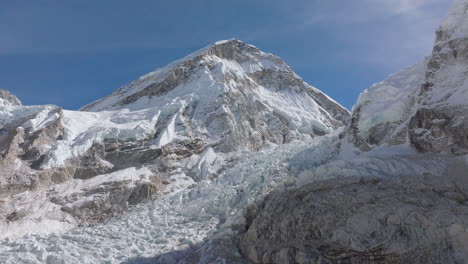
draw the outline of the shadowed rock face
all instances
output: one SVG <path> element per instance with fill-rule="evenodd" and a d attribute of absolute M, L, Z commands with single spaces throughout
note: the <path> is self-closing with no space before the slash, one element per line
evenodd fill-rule
<path fill-rule="evenodd" d="M 264 203 L 252 208 L 249 217 L 248 230 L 241 240 L 241 251 L 254 263 L 314 263 L 380 263 L 464 263 L 467 257 L 465 242 L 468 237 L 468 208 L 466 204 L 468 197 L 467 189 L 460 188 L 460 182 L 456 183 L 431 176 L 421 177 L 405 177 L 401 179 L 359 179 L 333 180 L 306 186 L 296 190 L 270 196 Z"/>
<path fill-rule="evenodd" d="M 455 154 L 464 154 L 468 153 L 468 121 L 466 117 L 468 113 L 468 107 L 464 106 L 454 106 L 452 107 L 444 107 L 433 109 L 422 108 L 418 110 L 409 123 L 409 127 L 410 131 L 409 136 L 410 141 L 413 147 L 422 152 L 447 152 Z"/>
<path fill-rule="evenodd" d="M 0 178 L 0 189 L 4 190 L 3 194 L 15 193 L 26 190 L 30 190 L 47 186 L 51 184 L 51 178 L 54 171 L 43 171 L 38 169 L 48 152 L 49 146 L 54 145 L 59 138 L 63 135 L 63 127 L 60 120 L 64 117 L 61 109 L 57 107 L 50 107 L 49 116 L 56 116 L 55 120 L 51 121 L 48 125 L 35 131 L 31 131 L 28 129 L 24 129 L 21 125 L 34 118 L 38 113 L 33 114 L 19 119 L 0 127 L 0 156 L 1 154 L 0 169 L 1 173 Z M 71 179 L 69 176 L 64 178 Z"/>

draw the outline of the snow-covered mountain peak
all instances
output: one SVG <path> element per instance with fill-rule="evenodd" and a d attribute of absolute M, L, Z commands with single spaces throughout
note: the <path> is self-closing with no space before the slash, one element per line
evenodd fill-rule
<path fill-rule="evenodd" d="M 247 44 L 235 39 L 230 39 L 216 42 L 166 66 L 155 70 L 139 78 L 128 85 L 122 87 L 110 95 L 82 108 L 82 110 L 89 111 L 100 111 L 104 110 L 128 108 L 133 109 L 139 109 L 159 106 L 158 101 L 162 100 L 144 100 L 150 97 L 161 97 L 172 91 L 175 91 L 167 97 L 173 98 L 187 95 L 193 93 L 193 87 L 190 83 L 198 82 L 205 77 L 205 84 L 197 92 L 205 92 L 211 94 L 217 94 L 216 83 L 226 83 L 232 81 L 236 82 L 240 79 L 249 79 L 246 75 L 267 70 L 275 70 L 292 72 L 290 68 L 278 57 L 272 54 L 263 52 L 254 46 Z M 208 79 L 212 79 L 213 83 L 207 83 Z M 300 79 L 297 75 L 293 74 L 295 78 Z"/>
<path fill-rule="evenodd" d="M 17 106 L 22 104 L 20 100 L 14 95 L 6 90 L 0 89 L 0 106 Z"/>
<path fill-rule="evenodd" d="M 314 136 L 326 134 L 347 123 L 349 119 L 349 112 L 322 92 L 306 83 L 280 58 L 272 54 L 263 52 L 255 47 L 234 39 L 214 43 L 164 67 L 149 73 L 104 98 L 84 107 L 82 111 L 119 111 L 125 109 L 132 111 L 146 111 L 152 109 L 157 112 L 158 125 L 165 126 L 156 129 L 159 139 L 159 148 L 174 139 L 176 134 L 185 134 L 184 138 L 193 138 L 195 134 L 215 142 L 223 142 L 222 145 L 231 144 L 223 151 L 241 148 L 256 149 L 266 142 L 281 143 L 306 136 Z M 235 140 L 226 140 L 226 136 L 235 136 Z M 238 143 L 241 137 L 250 142 Z"/>

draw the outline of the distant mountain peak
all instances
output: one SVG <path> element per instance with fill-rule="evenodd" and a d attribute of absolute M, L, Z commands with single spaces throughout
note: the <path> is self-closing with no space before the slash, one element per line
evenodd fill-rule
<path fill-rule="evenodd" d="M 8 91 L 3 89 L 0 89 L 0 105 L 22 105 L 21 101 L 14 95 Z"/>
<path fill-rule="evenodd" d="M 229 135 L 236 138 L 231 140 L 224 140 L 222 144 L 238 143 L 221 149 L 237 149 L 241 146 L 251 149 L 257 149 L 266 142 L 283 143 L 299 138 L 327 134 L 339 127 L 346 125 L 350 117 L 349 111 L 317 89 L 304 82 L 282 59 L 270 53 L 266 53 L 254 46 L 235 39 L 216 42 L 166 66 L 155 70 L 122 87 L 106 97 L 82 108 L 81 110 L 94 112 L 126 109 L 133 111 L 152 109 L 160 112 L 158 119 L 167 121 L 168 127 L 180 127 L 175 129 L 187 137 L 192 137 L 196 131 L 208 131 L 212 140 Z M 160 141 L 164 142 L 165 133 L 161 132 Z M 248 131 L 251 135 L 243 135 Z"/>

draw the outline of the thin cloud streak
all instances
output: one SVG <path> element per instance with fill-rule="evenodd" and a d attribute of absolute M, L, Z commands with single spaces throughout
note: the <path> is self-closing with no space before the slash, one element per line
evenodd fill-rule
<path fill-rule="evenodd" d="M 302 12 L 303 22 L 297 27 L 328 27 L 332 30 L 337 32 L 336 37 L 350 47 L 354 47 L 357 51 L 347 55 L 349 59 L 371 64 L 405 66 L 416 62 L 429 54 L 431 50 L 436 30 L 446 13 L 451 0 L 358 0 L 348 1 L 331 0 L 327 1 L 315 1 L 309 5 L 306 11 Z M 379 27 L 374 29 L 373 24 Z"/>

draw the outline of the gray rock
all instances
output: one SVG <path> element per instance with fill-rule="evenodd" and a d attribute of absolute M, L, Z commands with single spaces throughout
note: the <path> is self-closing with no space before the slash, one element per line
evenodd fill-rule
<path fill-rule="evenodd" d="M 468 237 L 468 209 L 466 205 L 468 193 L 466 188 L 462 189 L 459 184 L 440 177 L 428 176 L 424 178 L 410 176 L 388 179 L 370 178 L 337 179 L 308 185 L 296 190 L 271 195 L 265 202 L 250 209 L 247 233 L 243 236 L 240 247 L 243 253 L 254 263 L 381 263 L 464 263 L 468 258 L 465 242 Z"/>

